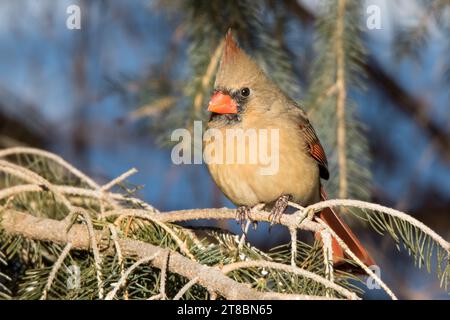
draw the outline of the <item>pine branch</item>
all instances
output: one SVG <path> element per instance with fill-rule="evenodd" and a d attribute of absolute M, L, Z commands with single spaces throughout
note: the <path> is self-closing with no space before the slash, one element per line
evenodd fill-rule
<path fill-rule="evenodd" d="M 345 65 L 344 32 L 345 15 L 346 7 L 346 0 L 338 0 L 335 38 L 336 54 L 336 64 L 337 72 L 336 77 L 337 99 L 336 105 L 337 123 L 337 143 L 338 153 L 339 175 L 339 198 L 347 198 L 348 194 L 348 190 L 347 181 L 348 177 L 347 172 L 347 155 L 346 148 L 347 150 L 346 133 L 346 116 L 345 109 L 347 90 L 345 76 Z"/>
<path fill-rule="evenodd" d="M 323 249 L 297 241 L 297 230 L 323 233 L 323 239 L 335 234 L 316 217 L 315 213 L 326 207 L 338 206 L 360 209 L 356 217 L 366 220 L 378 232 L 387 231 L 399 244 L 401 240 L 419 265 L 425 263 L 429 272 L 433 254 L 435 253 L 441 284 L 445 288 L 450 278 L 449 243 L 423 224 L 402 212 L 375 204 L 353 200 L 328 200 L 304 208 L 294 203 L 288 204 L 298 210 L 293 214 L 282 216 L 279 223 L 291 231 L 291 244 L 273 252 L 264 253 L 246 243 L 244 238 L 220 232 L 210 234 L 214 242 L 199 239 L 190 231 L 174 224 L 180 221 L 234 219 L 237 212 L 231 209 L 201 209 L 161 212 L 141 200 L 108 191 L 113 185 L 135 172 L 130 170 L 103 186 L 96 184 L 94 188 L 81 180 L 67 180 L 66 174 L 72 174 L 73 169 L 58 158 L 39 155 L 22 163 L 20 157 L 16 159 L 21 165 L 2 160 L 0 168 L 0 185 L 7 187 L 0 190 L 0 240 L 0 259 L 7 263 L 14 256 L 33 266 L 21 281 L 21 296 L 27 298 L 46 296 L 50 298 L 97 298 L 111 286 L 108 297 L 163 299 L 167 297 L 204 298 L 207 292 L 212 299 L 217 295 L 227 298 L 289 298 L 318 299 L 351 298 L 346 290 L 356 292 L 348 281 L 348 276 L 334 271 L 329 263 L 331 254 L 330 243 L 325 241 Z M 75 292 L 64 288 L 65 272 L 61 265 L 66 258 L 81 265 L 82 288 Z M 393 291 L 361 263 L 342 241 L 341 246 L 351 259 L 378 282 L 391 297 L 395 298 Z M 257 206 L 252 214 L 253 221 L 270 222 L 270 213 Z M 216 275 L 221 269 L 230 271 L 225 279 Z M 62 166 L 66 172 L 57 178 L 55 174 Z M 152 262 L 134 265 L 139 258 Z M 13 155 L 10 150 L 2 150 L 1 154 Z M 152 281 L 141 284 L 142 274 L 146 274 L 145 281 Z M 26 157 L 25 150 L 19 150 L 22 157 Z M 219 282 L 210 282 L 213 277 Z M 68 185 L 60 184 L 69 181 Z"/>
<path fill-rule="evenodd" d="M 114 298 L 121 287 L 124 286 L 130 274 L 140 265 L 144 263 L 148 263 L 156 258 L 160 253 L 161 252 L 157 252 L 152 255 L 147 257 L 142 258 L 136 262 L 129 268 L 124 272 L 119 281 L 115 284 L 114 289 L 109 292 L 105 298 L 105 300 L 111 300 Z M 164 294 L 161 292 L 159 295 L 163 296 Z M 165 263 L 162 268 L 164 269 L 166 265 Z"/>
<path fill-rule="evenodd" d="M 48 280 L 45 288 L 42 294 L 41 299 L 42 300 L 46 300 L 47 298 L 48 291 L 49 291 L 58 271 L 62 265 L 65 259 L 68 255 L 72 247 L 72 244 L 68 241 L 63 250 L 52 268 L 52 270 L 48 278 Z"/>
<path fill-rule="evenodd" d="M 145 262 L 151 259 L 153 265 L 161 270 L 167 262 L 165 258 L 170 253 L 170 262 L 167 268 L 172 272 L 177 273 L 191 280 L 197 278 L 198 283 L 208 289 L 217 292 L 224 297 L 228 299 L 242 299 L 240 300 L 283 298 L 290 299 L 295 298 L 295 295 L 275 295 L 250 289 L 247 285 L 239 283 L 225 276 L 220 270 L 200 264 L 185 257 L 176 252 L 158 247 L 150 244 L 139 241 L 127 239 L 119 239 L 118 241 L 122 250 L 125 255 L 136 257 L 143 260 L 139 260 Z M 8 209 L 2 212 L 1 226 L 8 232 L 12 234 L 19 234 L 30 239 L 39 240 L 50 241 L 61 244 L 71 243 L 73 249 L 88 250 L 91 248 L 90 241 L 90 234 L 86 227 L 81 225 L 75 225 L 66 233 L 66 224 L 63 222 L 45 218 L 39 218 L 23 213 Z M 115 254 L 113 247 L 106 247 L 105 254 Z M 95 237 L 99 242 L 103 236 L 101 232 L 95 231 Z M 298 298 L 308 298 L 312 299 L 315 297 L 310 297 L 298 295 Z M 112 298 L 114 294 L 109 294 L 107 298 Z"/>
<path fill-rule="evenodd" d="M 326 200 L 312 205 L 306 208 L 315 212 L 319 212 L 323 208 L 343 206 L 348 207 L 353 207 L 362 209 L 366 209 L 378 212 L 382 212 L 401 219 L 405 221 L 418 228 L 429 236 L 441 246 L 446 251 L 450 252 L 450 243 L 445 240 L 439 235 L 431 229 L 421 222 L 406 214 L 398 210 L 376 204 L 363 201 L 347 199 L 337 199 L 335 200 Z"/>
<path fill-rule="evenodd" d="M 317 123 L 319 137 L 327 151 L 330 171 L 335 172 L 325 186 L 331 197 L 369 199 L 369 194 L 371 182 L 370 163 L 370 154 L 367 140 L 364 134 L 363 125 L 356 115 L 356 107 L 353 101 L 348 97 L 350 89 L 360 87 L 362 72 L 359 67 L 360 61 L 364 61 L 364 55 L 365 51 L 359 38 L 358 22 L 359 6 L 357 1 L 349 0 L 327 1 L 326 12 L 316 21 L 317 37 L 315 50 L 317 55 L 314 65 L 311 84 L 308 90 L 308 101 L 304 104 L 309 107 L 309 114 L 313 123 Z"/>
<path fill-rule="evenodd" d="M 295 266 L 290 266 L 283 264 L 273 262 L 263 261 L 242 261 L 226 265 L 222 268 L 222 272 L 226 274 L 238 269 L 259 267 L 262 268 L 271 268 L 284 271 L 302 276 L 313 280 L 322 284 L 327 287 L 332 289 L 338 292 L 348 299 L 353 300 L 359 300 L 356 294 L 344 288 L 337 285 L 332 281 L 326 279 L 315 274 L 302 269 Z"/>

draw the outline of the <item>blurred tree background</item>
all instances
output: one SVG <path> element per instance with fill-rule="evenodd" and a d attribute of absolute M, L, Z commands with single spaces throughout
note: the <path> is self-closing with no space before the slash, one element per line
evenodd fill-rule
<path fill-rule="evenodd" d="M 194 119 L 205 119 L 221 42 L 230 26 L 241 46 L 253 56 L 285 91 L 302 103 L 310 115 L 330 159 L 331 180 L 326 186 L 332 198 L 339 197 L 369 200 L 407 212 L 425 223 L 445 238 L 450 238 L 450 4 L 447 0 L 423 1 L 419 0 L 315 1 L 301 0 L 229 1 L 142 1 L 84 1 L 20 0 L 0 2 L 0 148 L 22 145 L 44 148 L 59 154 L 98 181 L 107 181 L 133 166 L 140 172 L 131 178 L 141 197 L 161 210 L 231 206 L 214 184 L 204 166 L 196 165 L 175 166 L 170 159 L 170 134 L 173 129 L 192 126 Z M 414 268 L 405 252 L 397 254 L 390 240 L 356 227 L 381 268 L 382 277 L 396 289 L 401 298 L 448 298 L 433 276 Z M 268 241 L 266 228 L 261 227 L 249 237 L 257 245 L 270 247 L 288 240 L 282 230 L 273 230 Z M 66 7 L 75 3 L 81 7 L 81 30 L 66 29 Z M 380 28 L 372 28 L 367 21 L 379 11 Z M 236 232 L 240 229 L 233 223 L 226 227 Z M 378 291 L 368 292 L 377 298 Z M 346 135 L 338 135 L 343 128 Z"/>

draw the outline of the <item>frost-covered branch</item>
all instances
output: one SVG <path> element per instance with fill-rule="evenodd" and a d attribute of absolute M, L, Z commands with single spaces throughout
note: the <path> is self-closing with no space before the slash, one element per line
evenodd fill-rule
<path fill-rule="evenodd" d="M 162 269 L 167 262 L 167 255 L 170 251 L 170 259 L 167 266 L 168 270 L 190 279 L 197 279 L 198 284 L 228 299 L 293 299 L 297 298 L 314 299 L 314 297 L 305 295 L 282 294 L 267 292 L 261 292 L 250 288 L 245 284 L 237 282 L 223 274 L 218 268 L 205 266 L 181 255 L 177 252 L 156 246 L 140 241 L 128 239 L 119 239 L 118 242 L 124 255 L 140 259 L 147 259 L 143 262 L 151 261 L 153 266 Z M 6 232 L 23 236 L 29 239 L 50 241 L 55 243 L 64 244 L 71 243 L 73 249 L 90 250 L 91 246 L 89 231 L 85 225 L 76 224 L 66 233 L 66 226 L 65 222 L 51 219 L 35 217 L 25 213 L 7 209 L 1 213 L 1 226 Z M 108 254 L 115 254 L 114 245 L 104 251 Z M 99 241 L 103 235 L 100 231 L 96 231 L 95 236 Z M 109 292 L 108 298 L 113 298 L 116 292 Z M 128 268 L 128 274 L 134 270 Z M 120 279 L 120 286 L 124 280 Z"/>

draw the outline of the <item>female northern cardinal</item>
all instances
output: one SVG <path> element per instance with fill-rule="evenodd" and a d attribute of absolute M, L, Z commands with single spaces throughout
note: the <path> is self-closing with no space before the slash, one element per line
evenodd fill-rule
<path fill-rule="evenodd" d="M 214 93 L 209 103 L 208 110 L 212 113 L 207 128 L 219 130 L 226 136 L 228 129 L 278 130 L 279 138 L 276 150 L 279 154 L 279 166 L 276 173 L 264 176 L 260 171 L 261 163 L 212 162 L 208 164 L 209 171 L 217 185 L 232 202 L 238 206 L 238 214 L 249 216 L 250 208 L 260 203 L 273 204 L 271 216 L 274 220 L 283 213 L 289 200 L 305 206 L 318 202 L 325 197 L 321 188 L 320 178 L 329 179 L 329 174 L 325 152 L 304 110 L 284 93 L 275 83 L 271 81 L 252 59 L 239 48 L 228 30 L 226 37 L 224 50 L 215 82 Z M 330 209 L 326 209 L 319 213 L 321 217 L 366 265 L 374 264 L 370 256 L 347 225 Z M 333 259 L 336 264 L 343 262 L 344 252 L 333 237 Z M 224 145 L 224 152 L 245 152 L 247 157 L 250 149 L 247 141 L 245 150 L 229 150 L 235 146 Z M 214 141 L 205 141 L 205 148 Z"/>

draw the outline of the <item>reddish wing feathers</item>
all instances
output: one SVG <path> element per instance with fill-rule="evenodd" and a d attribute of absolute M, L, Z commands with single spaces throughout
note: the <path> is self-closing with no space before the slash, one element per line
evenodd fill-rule
<path fill-rule="evenodd" d="M 308 146 L 310 146 L 310 153 L 313 158 L 319 163 L 320 169 L 320 175 L 323 179 L 327 180 L 329 178 L 329 174 L 327 166 L 327 159 L 325 154 L 323 148 L 319 142 L 315 142 L 317 143 L 312 143 Z"/>
<path fill-rule="evenodd" d="M 310 155 L 317 161 L 319 165 L 320 173 L 321 178 L 327 180 L 329 177 L 328 165 L 326 156 L 322 146 L 313 128 L 307 119 L 303 119 L 304 122 L 299 125 L 304 135 Z"/>
<path fill-rule="evenodd" d="M 319 216 L 344 242 L 349 248 L 365 265 L 370 266 L 374 264 L 374 261 L 347 224 L 343 221 L 333 209 L 329 208 L 325 208 L 320 212 Z M 322 146 L 312 126 L 305 117 L 301 117 L 300 122 L 300 126 L 306 142 L 309 153 L 317 162 L 319 166 L 321 178 L 328 179 L 329 177 L 328 165 L 326 156 Z M 346 256 L 343 250 L 335 238 L 332 238 L 333 261 L 335 265 L 344 269 L 351 268 L 353 267 L 346 264 L 345 261 Z M 326 194 L 321 187 L 321 200 L 326 200 L 327 198 Z M 320 238 L 320 233 L 316 233 L 316 238 Z"/>

